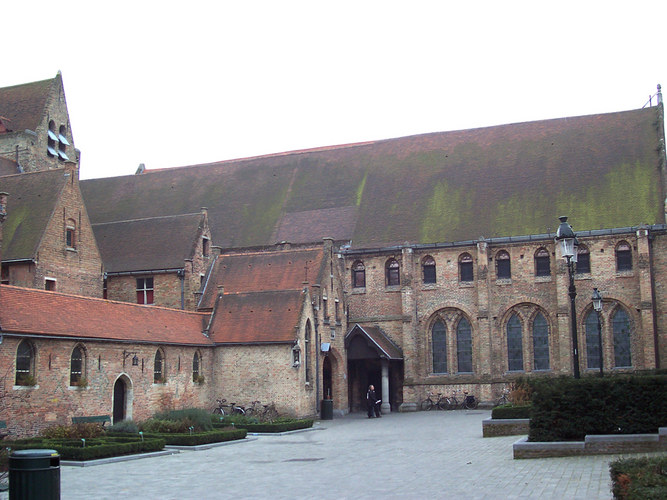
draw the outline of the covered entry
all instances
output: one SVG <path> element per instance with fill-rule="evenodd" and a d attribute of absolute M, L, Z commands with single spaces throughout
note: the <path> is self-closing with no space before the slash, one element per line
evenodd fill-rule
<path fill-rule="evenodd" d="M 401 349 L 386 336 L 379 327 L 360 326 L 356 324 L 345 337 L 348 364 L 349 402 L 351 411 L 365 408 L 365 396 L 367 387 L 371 384 L 375 385 L 376 392 L 382 401 L 382 412 L 390 412 L 392 404 L 395 409 L 401 402 L 403 374 L 403 357 Z"/>

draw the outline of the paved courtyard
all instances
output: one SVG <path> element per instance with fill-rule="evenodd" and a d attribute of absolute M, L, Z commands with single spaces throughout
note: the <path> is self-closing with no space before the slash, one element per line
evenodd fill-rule
<path fill-rule="evenodd" d="M 380 419 L 367 419 L 362 413 L 317 423 L 315 430 L 279 436 L 250 436 L 247 442 L 234 443 L 202 451 L 188 451 L 173 455 L 86 467 L 61 466 L 61 499 L 126 499 L 311 498 L 338 499 L 418 498 L 479 499 L 611 499 L 608 465 L 617 456 L 606 456 L 512 460 L 512 445 L 519 437 L 482 438 L 482 420 L 491 415 L 489 410 L 401 413 L 386 414 Z M 0 499 L 8 498 L 5 491 Z"/>

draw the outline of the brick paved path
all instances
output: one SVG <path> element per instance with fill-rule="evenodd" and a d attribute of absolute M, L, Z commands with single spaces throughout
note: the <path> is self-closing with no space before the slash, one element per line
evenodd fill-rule
<path fill-rule="evenodd" d="M 482 438 L 482 420 L 490 415 L 489 411 L 433 411 L 386 415 L 379 419 L 368 419 L 361 413 L 318 423 L 318 430 L 279 436 L 259 436 L 252 441 L 227 445 L 203 451 L 80 468 L 61 467 L 62 499 L 149 499 L 286 498 L 364 499 L 368 498 L 529 499 L 611 499 L 608 465 L 617 456 L 605 456 L 519 460 L 512 460 L 512 444 L 519 437 Z"/>

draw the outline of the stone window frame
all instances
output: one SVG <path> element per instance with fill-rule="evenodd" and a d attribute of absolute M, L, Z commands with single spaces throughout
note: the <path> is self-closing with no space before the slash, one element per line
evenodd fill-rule
<path fill-rule="evenodd" d="M 508 372 L 525 372 L 525 358 L 523 350 L 524 338 L 523 330 L 524 330 L 523 318 L 518 311 L 512 311 L 509 316 L 504 328 L 505 332 L 507 368 Z M 515 356 L 516 352 L 521 356 Z M 519 346 L 515 345 L 518 340 Z M 518 364 L 513 363 L 520 363 L 520 368 Z M 516 322 L 512 321 L 516 318 Z M 510 343 L 512 340 L 512 346 Z"/>
<path fill-rule="evenodd" d="M 58 151 L 58 137 L 56 134 L 56 125 L 54 120 L 50 120 L 48 124 L 47 133 L 47 155 L 55 158 L 59 158 Z"/>
<path fill-rule="evenodd" d="M 70 357 L 70 369 L 69 386 L 79 386 L 82 379 L 86 380 L 86 375 L 87 355 L 85 347 L 81 343 L 77 343 L 72 349 Z M 79 353 L 79 357 L 75 358 L 77 350 Z M 79 366 L 74 366 L 76 361 Z"/>
<path fill-rule="evenodd" d="M 470 283 L 474 281 L 474 261 L 472 256 L 469 252 L 465 252 L 460 254 L 458 259 L 459 277 L 459 281 L 465 283 Z"/>
<path fill-rule="evenodd" d="M 77 246 L 76 232 L 76 221 L 70 218 L 66 220 L 65 229 L 65 245 L 68 250 L 76 250 Z"/>
<path fill-rule="evenodd" d="M 590 250 L 588 246 L 584 244 L 579 244 L 577 248 L 577 261 L 575 265 L 575 274 L 591 274 Z"/>
<path fill-rule="evenodd" d="M 616 272 L 631 272 L 633 268 L 632 247 L 626 240 L 622 240 L 617 243 L 615 247 L 616 267 Z"/>
<path fill-rule="evenodd" d="M 166 358 L 164 350 L 161 347 L 156 350 L 154 358 L 153 369 L 153 384 L 162 384 L 166 383 Z"/>
<path fill-rule="evenodd" d="M 19 343 L 16 350 L 15 379 L 15 386 L 33 386 L 36 376 L 36 348 L 34 343 L 28 339 L 22 339 Z"/>
<path fill-rule="evenodd" d="M 468 375 L 474 373 L 475 368 L 474 345 L 474 331 L 473 324 L 468 314 L 458 307 L 445 307 L 435 312 L 431 317 L 428 323 L 428 329 L 430 356 L 429 354 L 430 364 L 428 370 L 431 375 Z M 461 349 L 461 345 L 459 336 L 461 321 L 466 320 L 470 328 L 470 366 L 473 371 L 462 371 L 459 369 Z M 439 332 L 444 338 L 439 342 L 444 342 L 442 353 L 444 360 L 434 358 L 436 353 L 434 338 L 434 329 L 440 322 L 443 326 L 443 330 Z M 442 371 L 436 370 L 436 363 L 443 364 L 446 371 Z"/>
<path fill-rule="evenodd" d="M 532 348 L 531 353 L 532 364 L 531 369 L 533 371 L 547 371 L 551 370 L 552 361 L 551 350 L 551 331 L 552 331 L 548 315 L 545 311 L 538 307 L 536 311 L 534 311 L 530 320 L 530 326 L 531 340 L 530 344 Z M 546 335 L 545 333 L 547 350 L 545 357 L 537 358 L 538 349 L 536 345 L 536 338 L 541 338 L 536 335 L 536 321 L 540 316 L 544 321 L 546 329 Z M 547 368 L 538 367 L 538 359 L 546 359 Z"/>
<path fill-rule="evenodd" d="M 599 354 L 598 319 L 598 313 L 593 308 L 591 304 L 584 314 L 582 322 L 584 334 L 583 336 L 584 346 L 583 352 L 586 358 L 585 362 L 587 370 L 599 370 Z M 604 313 L 600 313 L 601 333 L 603 337 L 603 347 L 605 343 L 606 327 Z M 593 359 L 597 359 L 597 364 L 591 364 Z M 603 359 L 604 361 L 604 352 Z"/>
<path fill-rule="evenodd" d="M 352 288 L 366 288 L 366 277 L 365 266 L 362 260 L 355 260 L 351 267 L 351 272 Z"/>
<path fill-rule="evenodd" d="M 534 256 L 534 271 L 536 277 L 551 277 L 551 268 L 550 253 L 546 247 L 540 247 L 535 251 Z"/>
<path fill-rule="evenodd" d="M 71 144 L 67 140 L 65 136 L 67 133 L 67 129 L 64 125 L 60 125 L 58 133 L 58 157 L 60 161 L 69 161 L 69 157 L 66 155 L 67 147 Z"/>
<path fill-rule="evenodd" d="M 511 280 L 512 273 L 511 270 L 511 257 L 509 251 L 502 249 L 495 253 L 495 260 L 496 276 L 497 280 Z M 502 267 L 500 266 L 502 261 Z"/>
<path fill-rule="evenodd" d="M 447 341 L 447 326 L 445 320 L 437 316 L 429 328 L 431 344 L 431 368 L 430 372 L 433 374 L 449 374 L 448 368 L 449 364 L 447 358 L 448 354 Z M 437 333 L 439 337 L 437 341 L 438 347 L 436 360 L 436 348 L 435 329 L 436 325 L 442 325 L 442 330 L 439 329 Z M 436 370 L 436 364 L 438 367 Z"/>
<path fill-rule="evenodd" d="M 400 263 L 396 258 L 392 257 L 385 261 L 385 286 L 388 287 L 400 286 Z"/>
<path fill-rule="evenodd" d="M 456 347 L 457 373 L 474 373 L 474 361 L 473 334 L 472 324 L 463 312 L 456 322 Z M 463 360 L 467 365 L 468 361 L 470 365 L 470 370 L 461 370 L 462 363 L 462 356 L 468 356 L 468 350 L 463 349 L 464 345 L 463 344 L 464 340 L 467 344 L 467 339 L 462 338 L 462 336 L 465 332 L 461 327 L 464 320 L 467 324 L 470 338 L 469 339 L 470 346 L 469 353 L 469 360 Z"/>
<path fill-rule="evenodd" d="M 202 368 L 202 356 L 200 351 L 196 350 L 193 355 L 192 370 L 192 380 L 196 383 L 200 383 L 203 378 L 201 374 Z"/>
<path fill-rule="evenodd" d="M 632 339 L 634 331 L 632 317 L 629 311 L 620 304 L 616 303 L 610 312 L 611 339 L 613 347 L 613 368 L 628 369 L 633 367 L 632 343 Z M 629 360 L 629 364 L 619 364 L 619 359 L 623 353 L 619 351 L 619 337 L 624 332 L 617 332 L 617 327 L 619 323 L 616 319 L 620 312 L 626 316 L 627 326 L 626 339 L 622 339 L 627 346 L 622 347 L 627 350 L 627 355 Z"/>
<path fill-rule="evenodd" d="M 427 255 L 422 258 L 421 262 L 422 272 L 422 280 L 424 284 L 437 284 L 436 261 L 431 255 Z"/>

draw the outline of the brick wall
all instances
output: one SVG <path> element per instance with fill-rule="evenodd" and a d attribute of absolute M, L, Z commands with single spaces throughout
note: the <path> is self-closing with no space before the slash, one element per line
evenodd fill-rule
<path fill-rule="evenodd" d="M 572 340 L 570 322 L 569 280 L 566 265 L 553 241 L 547 238 L 525 242 L 495 241 L 452 247 L 418 247 L 384 252 L 346 253 L 342 269 L 350 311 L 350 322 L 378 326 L 403 350 L 405 375 L 402 391 L 405 402 L 419 402 L 429 390 L 448 393 L 455 389 L 467 390 L 484 400 L 492 400 L 506 383 L 521 374 L 555 375 L 572 373 Z M 580 236 L 579 241 L 590 249 L 591 273 L 576 275 L 576 306 L 581 373 L 587 372 L 585 329 L 585 317 L 592 309 L 592 287 L 598 287 L 604 298 L 602 317 L 604 367 L 615 371 L 612 317 L 620 307 L 628 314 L 631 324 L 631 348 L 633 369 L 655 368 L 655 341 L 653 323 L 652 281 L 656 283 L 657 304 L 664 304 L 666 290 L 659 284 L 667 269 L 665 235 L 658 234 L 653 242 L 652 267 L 647 230 L 599 236 Z M 535 370 L 533 365 L 532 322 L 539 312 L 546 318 L 549 332 L 549 371 Z M 465 318 L 471 323 L 473 348 L 473 373 L 459 373 L 457 369 L 457 350 L 456 327 L 460 318 Z M 447 325 L 447 374 L 434 374 L 432 364 L 431 327 L 437 318 Z M 508 372 L 507 322 L 516 313 L 522 328 L 523 371 Z M 617 272 L 615 250 L 620 241 L 627 241 L 632 248 L 633 270 Z M 385 287 L 384 268 L 389 257 L 401 263 L 401 287 Z M 500 249 L 509 252 L 511 265 L 511 279 L 497 279 L 496 258 Z M 473 257 L 474 282 L 462 282 L 459 278 L 459 258 L 465 252 Z M 366 269 L 366 288 L 353 288 L 351 282 L 351 266 L 358 260 L 362 260 Z M 551 273 L 547 276 L 536 276 L 535 254 L 541 247 L 548 251 Z M 436 261 L 436 284 L 423 283 L 422 262 L 427 255 Z M 665 351 L 664 308 L 658 306 L 659 316 L 657 345 Z"/>
<path fill-rule="evenodd" d="M 213 354 L 211 348 L 201 348 L 202 364 L 200 371 L 205 377 L 204 384 L 195 384 L 192 379 L 192 360 L 197 348 L 181 346 L 161 346 L 165 354 L 165 366 L 166 382 L 162 384 L 153 384 L 153 367 L 157 345 L 137 345 L 108 342 L 77 342 L 66 340 L 32 339 L 35 350 L 34 374 L 37 385 L 32 387 L 14 386 L 16 351 L 21 338 L 4 336 L 4 341 L 0 346 L 0 364 L 3 368 L 0 374 L 0 419 L 6 421 L 11 436 L 32 435 L 49 426 L 59 424 L 70 424 L 72 416 L 113 415 L 114 382 L 121 376 L 128 381 L 128 400 L 132 401 L 127 410 L 127 417 L 138 421 L 148 418 L 157 411 L 190 407 L 213 408 L 212 392 Z M 72 351 L 77 344 L 85 351 L 84 375 L 87 381 L 87 388 L 70 387 L 70 362 Z M 136 367 L 131 364 L 135 353 L 140 361 Z"/>

